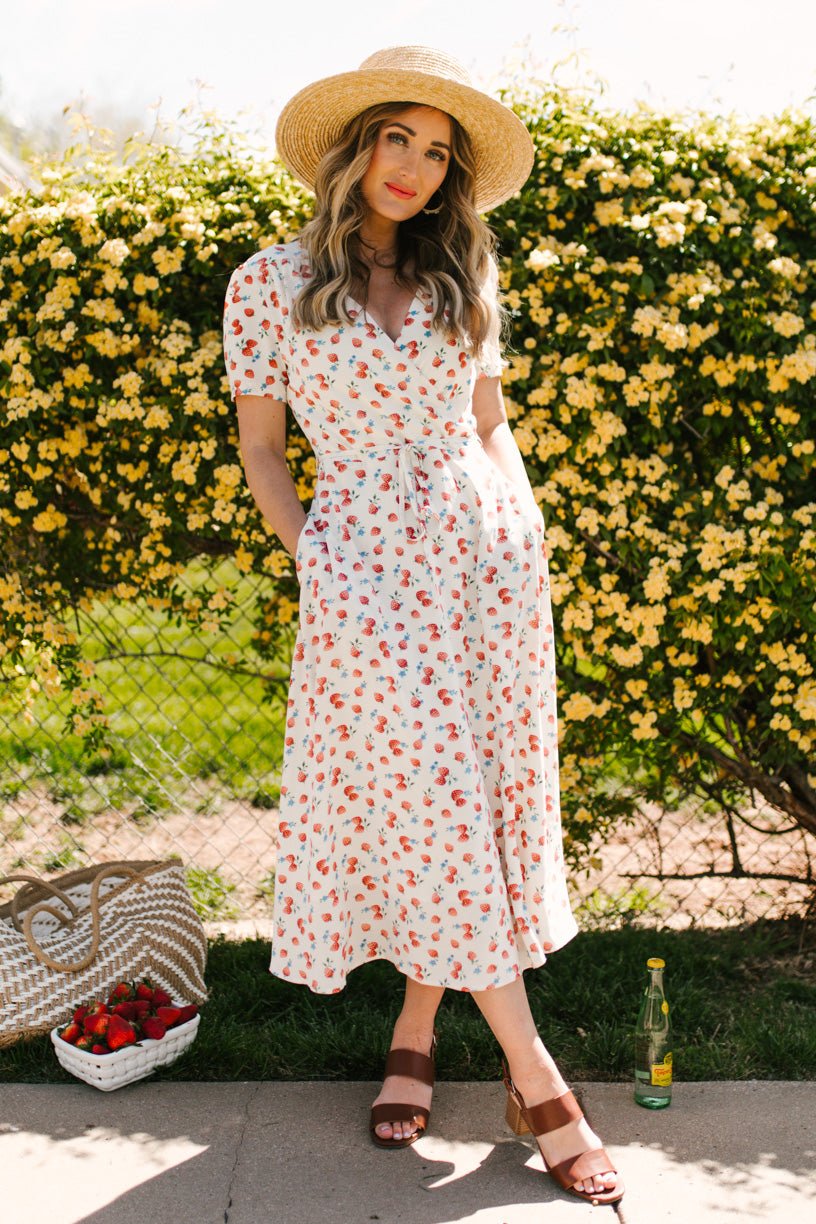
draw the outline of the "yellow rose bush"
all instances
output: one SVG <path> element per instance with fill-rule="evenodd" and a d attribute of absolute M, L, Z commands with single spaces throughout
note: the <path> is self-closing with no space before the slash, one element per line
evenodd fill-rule
<path fill-rule="evenodd" d="M 645 797 L 675 804 L 693 792 L 735 809 L 754 791 L 811 832 L 816 831 L 814 619 L 816 299 L 811 237 L 816 223 L 816 141 L 809 121 L 789 115 L 742 128 L 724 120 L 602 114 L 547 90 L 514 99 L 537 144 L 537 165 L 523 190 L 489 218 L 500 237 L 503 291 L 512 316 L 503 386 L 509 417 L 546 520 L 559 661 L 562 786 L 567 855 L 576 863 Z M 223 123 L 206 124 L 191 154 L 135 143 L 127 165 L 67 157 L 42 169 L 43 194 L 0 199 L 0 412 L 0 528 L 5 564 L 0 583 L 0 663 L 6 678 L 35 691 L 71 690 L 74 708 L 68 729 L 98 747 L 108 734 L 102 699 L 71 628 L 72 607 L 145 596 L 151 605 L 208 632 L 231 619 L 231 591 L 214 585 L 185 593 L 179 578 L 192 556 L 231 556 L 238 572 L 273 579 L 257 603 L 255 645 L 272 663 L 290 638 L 298 600 L 291 559 L 258 513 L 243 477 L 221 346 L 221 314 L 228 273 L 254 250 L 292 236 L 309 216 L 309 198 L 273 161 L 250 159 Z M 304 502 L 312 495 L 316 466 L 290 413 L 288 461 Z"/>
<path fill-rule="evenodd" d="M 229 131 L 206 121 L 189 155 L 161 145 L 132 143 L 132 163 L 124 166 L 102 152 L 91 159 L 74 145 L 59 163 L 39 167 L 42 194 L 0 197 L 0 534 L 5 562 L 0 580 L 0 661 L 8 694 L 30 706 L 38 692 L 70 691 L 73 709 L 66 729 L 98 748 L 108 742 L 102 692 L 93 686 L 93 663 L 80 657 L 71 609 L 89 610 L 93 599 L 122 602 L 142 596 L 155 609 L 211 633 L 235 615 L 231 591 L 210 583 L 190 593 L 179 579 L 192 557 L 231 557 L 239 573 L 281 578 L 280 600 L 259 608 L 255 644 L 272 659 L 298 608 L 289 558 L 255 508 L 244 481 L 223 361 L 221 315 L 228 274 L 251 250 L 280 240 L 302 225 L 304 201 L 275 164 L 250 160 Z M 309 449 L 293 427 L 292 466 L 303 467 Z"/>
<path fill-rule="evenodd" d="M 524 191 L 502 208 L 498 223 L 516 355 L 504 377 L 508 414 L 546 520 L 555 606 L 567 843 L 573 853 L 647 797 L 667 806 L 700 794 L 736 811 L 754 794 L 812 833 L 816 831 L 816 675 L 814 671 L 816 506 L 813 470 L 816 429 L 816 249 L 816 145 L 812 121 L 790 114 L 749 125 L 699 116 L 695 123 L 668 115 L 605 116 L 546 91 L 526 98 L 517 106 L 537 141 L 536 168 Z"/>

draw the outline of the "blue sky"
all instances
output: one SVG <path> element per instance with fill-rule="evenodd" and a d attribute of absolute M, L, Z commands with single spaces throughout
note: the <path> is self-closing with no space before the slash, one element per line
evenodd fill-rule
<path fill-rule="evenodd" d="M 816 104 L 805 100 L 816 91 L 816 4 L 802 0 L 648 0 L 403 0 L 348 0 L 344 5 L 319 0 L 283 5 L 275 0 L 138 0 L 20 0 L 3 13 L 0 53 L 0 107 L 18 121 L 55 115 L 66 106 L 81 106 L 93 116 L 104 105 L 134 115 L 135 126 L 151 132 L 156 118 L 172 124 L 185 104 L 196 103 L 241 120 L 271 144 L 275 120 L 285 100 L 301 86 L 321 76 L 354 68 L 376 48 L 414 42 L 442 47 L 464 62 L 477 85 L 492 89 L 522 56 L 543 77 L 590 88 L 602 106 L 629 109 L 640 101 L 661 109 L 736 112 L 747 117 L 776 113 L 790 104 L 816 114 Z"/>

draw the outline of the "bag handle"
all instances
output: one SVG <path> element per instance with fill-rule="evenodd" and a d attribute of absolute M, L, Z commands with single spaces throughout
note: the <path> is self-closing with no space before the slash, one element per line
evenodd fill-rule
<path fill-rule="evenodd" d="M 0 878 L 0 885 L 14 881 L 25 881 L 42 887 L 63 901 L 71 911 L 71 916 L 76 917 L 79 911 L 77 907 L 68 894 L 49 881 L 30 874 L 18 873 Z M 22 933 L 23 926 L 18 912 L 24 902 L 25 888 L 19 888 L 11 901 L 11 908 L 10 917 L 13 925 L 18 932 Z M 48 911 L 56 916 L 64 923 L 71 920 L 64 915 L 51 907 L 46 907 Z"/>
<path fill-rule="evenodd" d="M 92 880 L 89 904 L 92 921 L 92 934 L 91 947 L 86 955 L 73 963 L 59 962 L 50 956 L 37 942 L 32 931 L 32 923 L 39 912 L 55 913 L 64 923 L 70 921 L 45 903 L 34 907 L 26 913 L 23 922 L 23 932 L 29 949 L 39 962 L 58 972 L 71 973 L 81 971 L 92 964 L 99 950 L 101 922 L 99 895 L 100 882 L 108 876 L 125 874 L 132 877 L 131 882 L 148 883 L 143 873 L 123 862 L 107 864 Z M 67 900 L 71 908 L 78 912 L 72 902 Z M 37 881 L 53 888 L 47 881 Z M 62 891 L 56 888 L 57 894 Z"/>

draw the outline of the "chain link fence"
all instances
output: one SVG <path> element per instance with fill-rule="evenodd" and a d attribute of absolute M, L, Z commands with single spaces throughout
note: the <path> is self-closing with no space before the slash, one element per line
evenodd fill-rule
<path fill-rule="evenodd" d="M 47 875 L 107 859 L 182 857 L 196 905 L 209 931 L 270 935 L 276 811 L 288 683 L 288 664 L 270 677 L 268 663 L 253 646 L 253 609 L 268 596 L 271 580 L 239 577 L 229 561 L 198 561 L 185 572 L 191 595 L 204 576 L 236 593 L 230 623 L 216 632 L 193 631 L 139 602 L 95 604 L 92 610 L 75 612 L 82 654 L 97 664 L 93 684 L 104 693 L 113 752 L 82 758 L 78 742 L 64 733 L 65 700 L 40 694 L 30 709 L 22 708 L 18 677 L 5 670 L 0 708 L 0 875 L 22 870 Z M 631 824 L 618 827 L 609 843 L 595 847 L 585 870 L 573 873 L 570 884 L 578 920 L 584 928 L 633 924 L 657 927 L 717 926 L 810 911 L 816 897 L 813 863 L 814 839 L 765 804 L 727 812 L 703 800 L 671 810 L 644 803 Z"/>

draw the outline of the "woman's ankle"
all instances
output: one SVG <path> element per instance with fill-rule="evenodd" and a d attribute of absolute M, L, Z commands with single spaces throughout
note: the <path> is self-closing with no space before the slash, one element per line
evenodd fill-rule
<path fill-rule="evenodd" d="M 562 1095 L 569 1088 L 554 1061 L 543 1046 L 505 1052 L 505 1059 L 512 1079 L 528 1106 L 536 1104 L 543 1100 Z M 531 1092 L 535 1094 L 535 1099 L 528 1097 Z"/>
<path fill-rule="evenodd" d="M 429 1052 L 434 1032 L 434 1016 L 400 1013 L 395 1022 L 392 1039 L 392 1049 L 399 1045 L 425 1053 Z"/>

